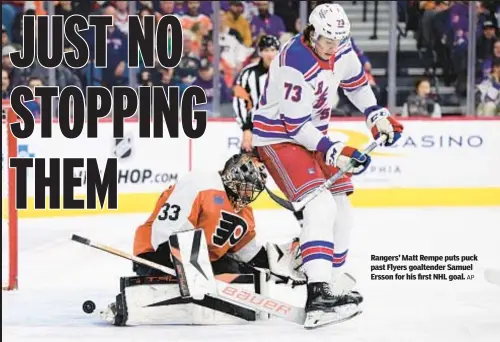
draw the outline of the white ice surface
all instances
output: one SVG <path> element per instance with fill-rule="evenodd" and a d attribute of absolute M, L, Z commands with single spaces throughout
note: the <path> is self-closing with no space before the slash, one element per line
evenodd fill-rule
<path fill-rule="evenodd" d="M 161 326 L 115 327 L 102 324 L 97 314 L 89 315 L 82 312 L 81 305 L 87 299 L 93 300 L 99 309 L 113 300 L 119 289 L 118 277 L 132 274 L 130 262 L 70 241 L 71 234 L 75 233 L 115 247 L 131 251 L 134 228 L 143 221 L 147 215 L 131 215 L 54 219 L 21 220 L 19 236 L 20 262 L 19 291 L 2 293 L 2 341 L 92 341 L 124 342 L 129 341 L 230 341 L 234 342 L 253 341 L 334 341 L 405 342 L 409 341 L 500 342 L 500 287 L 487 283 L 482 275 L 486 267 L 500 268 L 500 208 L 355 209 L 355 228 L 353 232 L 346 270 L 357 278 L 359 291 L 365 296 L 364 311 L 361 316 L 342 324 L 311 331 L 281 320 L 273 320 L 240 326 Z M 475 263 L 474 280 L 453 282 L 443 281 L 370 281 L 370 255 L 425 254 L 429 255 L 474 254 L 478 254 L 479 262 Z M 292 215 L 288 211 L 257 211 L 258 234 L 261 238 L 279 242 L 297 234 L 299 230 Z M 297 304 L 301 304 L 302 296 L 293 296 L 281 288 L 274 292 Z"/>

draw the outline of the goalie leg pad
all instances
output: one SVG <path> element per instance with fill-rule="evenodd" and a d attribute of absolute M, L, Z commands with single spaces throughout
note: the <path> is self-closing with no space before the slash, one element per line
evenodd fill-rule
<path fill-rule="evenodd" d="M 121 285 L 121 292 L 117 297 L 117 301 L 101 312 L 101 317 L 108 322 L 117 325 L 126 325 L 130 326 L 141 325 L 190 325 L 194 324 L 207 325 L 232 324 L 243 324 L 249 321 L 255 321 L 257 316 L 255 311 L 250 310 L 214 297 L 206 296 L 201 301 L 182 297 L 176 279 L 172 277 L 125 277 L 120 279 Z M 231 282 L 232 286 L 247 291 L 254 291 L 255 284 L 253 275 L 224 274 L 219 277 L 222 280 Z"/>

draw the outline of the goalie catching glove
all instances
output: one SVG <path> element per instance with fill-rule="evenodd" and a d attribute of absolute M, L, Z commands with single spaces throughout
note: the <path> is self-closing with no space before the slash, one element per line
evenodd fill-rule
<path fill-rule="evenodd" d="M 266 249 L 269 265 L 269 270 L 274 279 L 277 284 L 287 284 L 293 287 L 306 284 L 307 280 L 305 275 L 302 270 L 302 259 L 299 246 L 299 239 L 296 238 L 290 243 L 281 244 L 267 243 Z"/>

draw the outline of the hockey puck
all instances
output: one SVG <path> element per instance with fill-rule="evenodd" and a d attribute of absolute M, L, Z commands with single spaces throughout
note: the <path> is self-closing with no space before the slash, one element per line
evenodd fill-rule
<path fill-rule="evenodd" d="M 82 308 L 85 313 L 89 314 L 93 313 L 96 308 L 96 306 L 94 302 L 90 300 L 88 300 L 83 303 Z"/>

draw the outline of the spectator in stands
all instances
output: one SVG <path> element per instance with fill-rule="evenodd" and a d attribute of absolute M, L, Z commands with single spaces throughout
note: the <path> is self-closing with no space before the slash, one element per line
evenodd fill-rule
<path fill-rule="evenodd" d="M 198 59 L 190 57 L 184 57 L 181 61 L 175 70 L 175 78 L 177 82 L 181 83 L 186 86 L 191 85 L 197 77 L 200 63 Z"/>
<path fill-rule="evenodd" d="M 499 39 L 497 40 L 496 40 L 494 44 L 493 44 L 491 57 L 485 59 L 482 65 L 482 77 L 481 81 L 488 78 L 492 72 L 493 62 L 494 59 L 500 58 L 500 39 Z"/>
<path fill-rule="evenodd" d="M 481 62 L 487 59 L 492 57 L 494 43 L 498 40 L 496 33 L 497 27 L 492 21 L 488 20 L 483 23 L 482 31 L 482 35 L 478 38 L 476 48 L 476 55 L 477 59 Z"/>
<path fill-rule="evenodd" d="M 186 11 L 185 1 L 174 1 L 175 6 L 174 7 L 174 13 L 176 13 L 178 15 L 184 15 Z"/>
<path fill-rule="evenodd" d="M 220 10 L 220 25 L 218 34 L 219 38 L 219 43 L 221 50 L 221 55 L 234 71 L 238 72 L 241 68 L 243 63 L 249 55 L 253 53 L 254 49 L 246 47 L 242 42 L 241 37 L 238 32 L 230 28 L 228 24 L 228 16 L 225 11 Z"/>
<path fill-rule="evenodd" d="M 26 101 L 25 100 L 24 105 L 28 108 L 35 118 L 40 117 L 40 112 L 41 108 L 40 103 L 40 98 L 36 97 L 31 101 Z M 27 84 L 30 89 L 34 94 L 35 88 L 36 87 L 41 87 L 44 85 L 41 79 L 37 77 L 32 77 L 28 80 Z"/>
<path fill-rule="evenodd" d="M 57 5 L 55 7 L 55 14 L 57 15 L 61 15 L 63 16 L 65 20 L 70 16 L 76 14 L 81 14 L 74 11 L 72 5 L 72 1 L 58 1 Z"/>
<path fill-rule="evenodd" d="M 12 29 L 13 20 L 14 20 L 18 11 L 22 11 L 22 7 L 25 5 L 17 3 L 19 2 L 9 3 L 11 1 L 4 1 L 6 0 L 2 1 L 2 27 L 5 27 L 6 30 L 8 35 L 12 34 L 11 28 Z"/>
<path fill-rule="evenodd" d="M 409 117 L 422 116 L 434 118 L 441 118 L 441 107 L 435 100 L 430 97 L 431 91 L 431 86 L 429 81 L 425 79 L 417 81 L 415 89 L 415 93 L 410 95 L 407 100 L 403 107 L 401 115 L 403 117 Z"/>
<path fill-rule="evenodd" d="M 500 116 L 500 58 L 495 58 L 493 61 L 493 69 L 489 78 L 485 80 L 478 85 L 477 99 L 479 103 L 477 110 L 477 116 Z"/>
<path fill-rule="evenodd" d="M 420 1 L 419 4 L 420 8 L 424 11 L 421 18 L 421 22 L 419 26 L 419 37 L 421 40 L 421 45 L 428 48 L 432 46 L 435 38 L 433 34 L 433 27 L 432 23 L 435 16 L 449 8 L 450 2 L 448 1 Z"/>
<path fill-rule="evenodd" d="M 200 13 L 200 1 L 187 1 L 187 9 L 185 13 L 181 17 L 181 22 L 183 29 L 191 30 L 191 29 L 195 23 L 198 23 L 206 26 L 208 31 L 212 29 L 212 24 L 211 20 L 207 15 Z"/>
<path fill-rule="evenodd" d="M 145 5 L 141 7 L 141 8 L 138 12 L 138 16 L 141 22 L 143 22 L 143 21 L 144 16 L 149 15 L 153 15 L 153 11 L 152 8 L 146 5 Z M 139 65 L 141 69 L 144 68 L 143 58 L 142 53 L 143 52 L 139 51 Z M 161 16 L 158 12 L 156 12 L 156 16 L 158 17 L 156 19 L 158 23 L 158 21 Z M 155 45 L 156 43 L 156 39 L 154 43 Z"/>
<path fill-rule="evenodd" d="M 173 76 L 174 76 L 174 69 L 170 68 L 167 68 L 159 67 L 158 70 L 161 77 L 160 81 L 158 85 L 163 87 L 165 92 L 166 93 L 168 97 L 168 87 L 179 87 L 179 96 L 183 96 L 182 95 L 187 86 L 183 84 L 176 81 Z"/>
<path fill-rule="evenodd" d="M 210 108 L 213 104 L 214 91 L 213 68 L 211 62 L 207 58 L 203 58 L 200 62 L 200 66 L 198 76 L 192 84 L 201 87 L 205 91 L 207 98 L 207 104 L 206 108 Z M 231 93 L 230 89 L 226 86 L 225 82 L 221 78 L 220 82 L 220 103 L 228 103 L 232 101 Z"/>
<path fill-rule="evenodd" d="M 143 8 L 147 8 L 152 12 L 154 13 L 154 3 L 155 1 L 145 0 L 141 0 L 137 1 L 137 5 L 138 4 L 137 8 L 139 11 L 143 9 Z M 159 1 L 157 1 L 157 2 L 161 2 Z"/>
<path fill-rule="evenodd" d="M 2 48 L 2 69 L 9 71 L 10 79 L 12 87 L 15 87 L 22 84 L 27 84 L 30 78 L 35 77 L 41 79 L 44 84 L 48 84 L 49 69 L 44 68 L 40 66 L 36 59 L 30 67 L 21 69 L 13 67 L 10 58 L 10 53 L 17 51 L 12 45 L 8 45 Z"/>
<path fill-rule="evenodd" d="M 125 85 L 127 80 L 128 75 L 125 73 L 127 60 L 126 60 L 128 51 L 127 42 L 127 36 L 122 31 L 118 29 L 116 25 L 108 26 L 107 39 L 107 67 L 102 70 L 102 78 L 103 86 L 105 86 L 109 89 L 114 86 Z M 115 16 L 116 12 L 115 7 L 109 4 L 104 10 L 103 14 L 108 15 Z"/>
<path fill-rule="evenodd" d="M 231 66 L 225 59 L 224 55 L 221 54 L 220 59 L 219 69 L 221 72 L 225 83 L 228 88 L 232 87 L 234 80 L 234 72 Z M 201 55 L 202 57 L 206 57 L 210 63 L 213 63 L 214 55 L 214 46 L 211 33 L 205 37 L 203 44 Z"/>
<path fill-rule="evenodd" d="M 16 44 L 22 45 L 23 40 L 22 31 L 22 21 L 24 16 L 27 15 L 35 15 L 36 13 L 34 9 L 29 9 L 24 12 L 19 12 L 16 16 L 13 22 L 11 33 L 11 41 Z"/>
<path fill-rule="evenodd" d="M 200 12 L 210 17 L 213 13 L 213 1 L 201 1 L 200 8 Z M 230 4 L 229 6 L 230 1 L 218 1 L 221 10 L 228 11 L 230 6 Z"/>
<path fill-rule="evenodd" d="M 115 1 L 115 8 L 114 23 L 116 27 L 120 30 L 126 35 L 128 35 L 128 21 L 129 11 L 128 13 L 129 2 L 120 0 L 121 1 Z"/>
<path fill-rule="evenodd" d="M 255 43 L 259 40 L 261 36 L 266 34 L 275 36 L 279 38 L 282 34 L 286 31 L 285 26 L 283 19 L 276 15 L 270 13 L 269 8 L 269 1 L 254 1 L 257 7 L 258 11 L 258 15 L 254 16 L 251 21 L 251 25 L 252 37 Z"/>
<path fill-rule="evenodd" d="M 17 50 L 11 45 L 7 45 L 2 47 L 2 70 L 6 70 L 9 74 L 9 76 L 14 69 L 10 59 L 10 53 L 14 52 Z"/>
<path fill-rule="evenodd" d="M 72 4 L 72 1 L 59 1 L 57 5 L 55 7 L 55 14 L 63 16 L 65 20 L 72 15 L 77 14 L 81 14 L 79 13 L 74 11 Z M 65 52 L 69 52 L 74 50 L 74 48 L 65 36 L 64 40 L 64 44 Z M 80 72 L 78 71 L 74 71 L 78 73 Z"/>
<path fill-rule="evenodd" d="M 178 14 L 174 12 L 175 10 L 175 1 L 170 1 L 160 0 L 159 3 L 159 9 L 155 14 L 158 21 L 162 16 L 167 15 L 176 15 Z"/>
<path fill-rule="evenodd" d="M 183 58 L 187 57 L 199 59 L 200 58 L 199 53 L 196 53 L 193 49 L 193 41 L 195 37 L 192 31 L 188 30 L 184 30 L 183 33 Z"/>
<path fill-rule="evenodd" d="M 183 35 L 184 39 L 183 48 L 183 55 L 179 64 L 176 68 L 174 77 L 176 81 L 181 83 L 185 86 L 191 85 L 196 77 L 200 62 L 199 49 L 196 54 L 193 50 L 193 46 L 194 40 L 195 35 L 190 30 L 185 30 Z"/>
<path fill-rule="evenodd" d="M 2 48 L 7 45 L 10 44 L 9 36 L 5 26 L 3 24 L 2 27 Z"/>
<path fill-rule="evenodd" d="M 195 23 L 190 31 L 190 32 L 194 33 L 193 34 L 192 43 L 192 51 L 199 57 L 201 57 L 202 52 L 204 44 L 206 40 L 206 37 L 212 33 L 208 30 L 207 26 L 200 23 Z M 189 31 L 185 31 L 185 32 L 189 32 Z"/>
<path fill-rule="evenodd" d="M 9 99 L 10 97 L 10 82 L 9 75 L 7 71 L 7 70 L 2 69 L 2 99 Z"/>
<path fill-rule="evenodd" d="M 244 6 L 242 1 L 229 1 L 229 10 L 226 15 L 227 23 L 228 27 L 238 32 L 242 39 L 243 44 L 249 48 L 252 44 L 252 33 L 250 29 L 250 24 L 248 20 L 242 16 L 244 10 Z"/>
<path fill-rule="evenodd" d="M 56 85 L 62 89 L 67 86 L 72 85 L 77 87 L 82 88 L 82 82 L 80 77 L 79 70 L 72 69 L 63 64 L 55 69 L 56 73 Z"/>
<path fill-rule="evenodd" d="M 143 69 L 138 75 L 138 82 L 139 86 L 153 86 L 153 80 L 152 73 L 147 69 Z"/>

